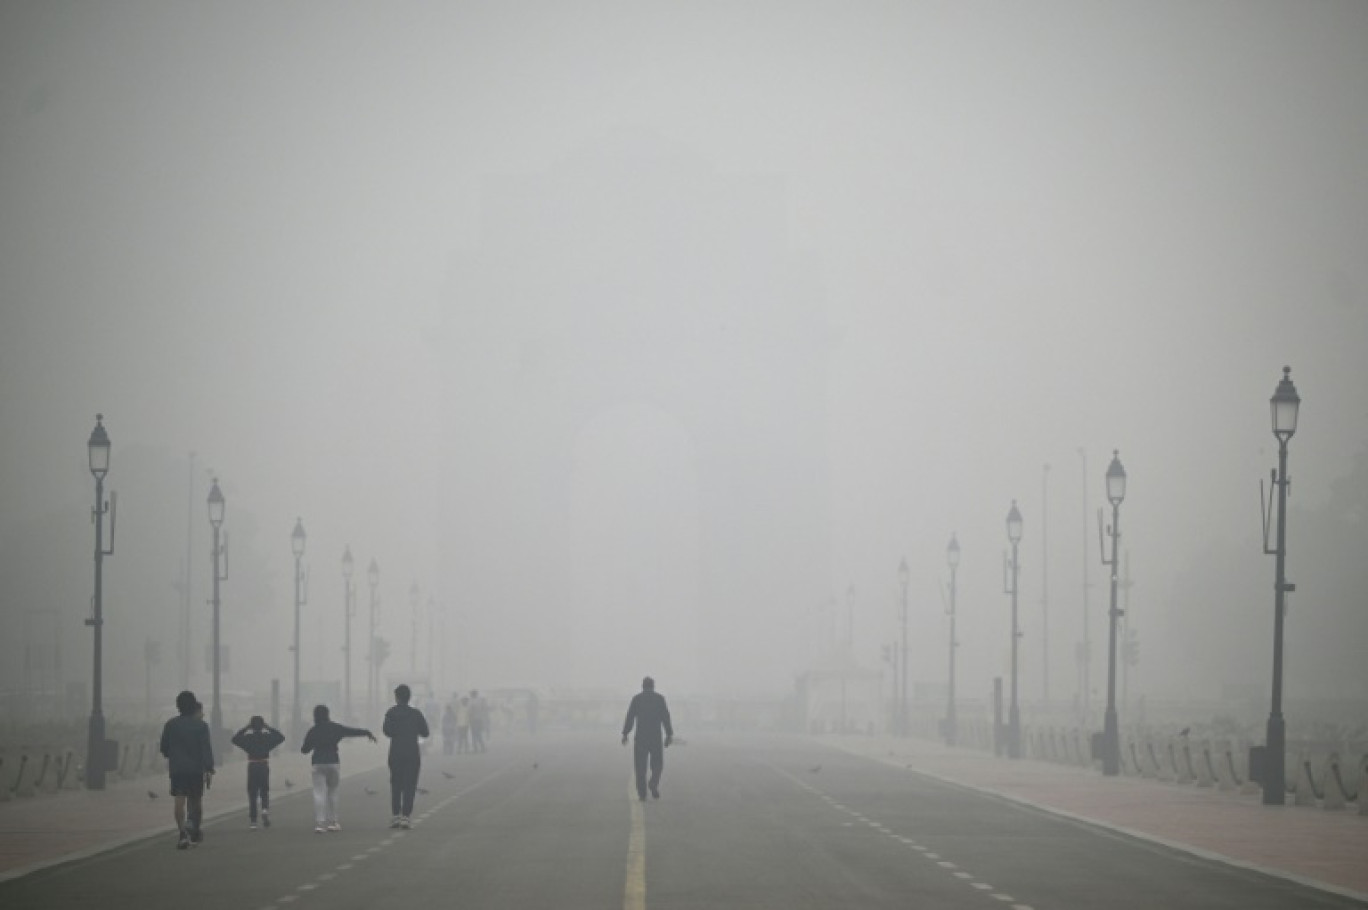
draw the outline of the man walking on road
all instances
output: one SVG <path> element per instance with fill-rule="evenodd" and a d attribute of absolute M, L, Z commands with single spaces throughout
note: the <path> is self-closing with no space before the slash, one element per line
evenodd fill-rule
<path fill-rule="evenodd" d="M 430 734 L 426 719 L 421 711 L 409 705 L 412 690 L 402 683 L 394 691 L 396 704 L 387 711 L 383 724 L 383 732 L 390 740 L 388 761 L 391 778 L 392 828 L 411 829 L 411 817 L 421 764 L 419 738 L 427 738 Z"/>
<path fill-rule="evenodd" d="M 648 785 L 652 797 L 659 799 L 659 783 L 663 768 L 663 749 L 672 743 L 673 733 L 669 711 L 664 697 L 654 690 L 654 680 L 648 676 L 643 679 L 642 690 L 631 700 L 622 731 L 622 745 L 626 744 L 635 723 L 634 756 L 635 778 L 639 799 L 645 802 Z M 652 773 L 648 783 L 646 775 L 648 761 Z M 665 735 L 662 743 L 662 727 Z"/>
<path fill-rule="evenodd" d="M 260 804 L 261 821 L 264 827 L 270 827 L 269 812 L 269 793 L 270 779 L 269 760 L 271 752 L 286 740 L 284 734 L 265 725 L 262 715 L 254 715 L 247 726 L 238 731 L 231 739 L 233 745 L 243 750 L 247 756 L 247 789 L 249 800 L 249 827 L 254 831 L 257 827 L 258 800 Z"/>
<path fill-rule="evenodd" d="M 175 700 L 179 715 L 165 722 L 160 741 L 160 752 L 167 759 L 171 794 L 174 799 L 173 813 L 179 832 L 177 849 L 185 849 L 202 841 L 202 796 L 214 773 L 214 764 L 208 726 L 196 713 L 199 704 L 193 692 L 181 691 Z"/>

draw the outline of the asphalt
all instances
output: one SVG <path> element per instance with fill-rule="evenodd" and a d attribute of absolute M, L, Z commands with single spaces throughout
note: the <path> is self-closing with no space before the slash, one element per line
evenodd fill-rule
<path fill-rule="evenodd" d="M 283 792 L 284 765 L 278 770 L 272 829 L 250 831 L 230 780 L 219 779 L 210 795 L 205 844 L 189 851 L 175 851 L 166 798 L 148 798 L 146 782 L 122 782 L 103 794 L 71 793 L 0 805 L 0 907 L 31 908 L 241 908 L 459 906 L 473 908 L 650 908 L 1012 907 L 1318 908 L 1364 906 L 1368 894 L 1347 884 L 1364 862 L 1368 817 L 1304 808 L 1271 809 L 1249 798 L 1142 780 L 1104 779 L 1089 771 L 1013 761 L 912 741 L 700 734 L 668 750 L 661 799 L 639 804 L 630 781 L 630 754 L 610 732 L 499 739 L 482 755 L 426 758 L 413 831 L 391 831 L 382 748 L 363 745 L 345 752 L 341 833 L 313 834 L 311 803 L 300 785 Z M 119 799 L 142 805 L 153 815 L 96 820 Z M 1237 822 L 1217 851 L 1212 842 L 1224 825 L 1201 823 L 1228 810 Z M 1319 877 L 1296 863 L 1302 850 L 1320 856 Z M 1288 824 L 1300 825 L 1300 845 L 1287 844 Z M 1251 844 L 1262 844 L 1260 858 L 1245 855 Z M 69 829 L 82 829 L 82 837 L 63 841 Z"/>

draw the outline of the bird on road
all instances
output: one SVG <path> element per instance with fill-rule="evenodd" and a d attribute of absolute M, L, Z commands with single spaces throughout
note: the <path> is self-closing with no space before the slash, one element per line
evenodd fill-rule
<path fill-rule="evenodd" d="M 1186 727 L 1176 735 L 1180 737 L 1185 737 L 1189 735 L 1190 731 L 1190 727 Z"/>
<path fill-rule="evenodd" d="M 442 775 L 447 779 L 454 779 L 454 775 L 446 771 L 442 771 Z"/>
<path fill-rule="evenodd" d="M 429 794 L 429 790 L 420 787 L 415 791 L 419 794 L 425 795 Z"/>
<path fill-rule="evenodd" d="M 372 789 L 368 787 L 362 787 L 366 795 L 371 796 L 376 795 L 378 791 Z"/>
<path fill-rule="evenodd" d="M 538 762 L 534 762 L 532 766 L 533 770 L 537 770 L 539 768 L 539 764 Z"/>
<path fill-rule="evenodd" d="M 294 784 L 292 781 L 287 778 L 284 781 L 284 785 L 287 790 L 293 788 Z"/>
<path fill-rule="evenodd" d="M 159 795 L 155 792 L 150 790 L 146 792 L 150 799 L 156 799 Z"/>
<path fill-rule="evenodd" d="M 821 771 L 823 765 L 819 764 L 808 769 L 810 773 L 816 773 Z"/>

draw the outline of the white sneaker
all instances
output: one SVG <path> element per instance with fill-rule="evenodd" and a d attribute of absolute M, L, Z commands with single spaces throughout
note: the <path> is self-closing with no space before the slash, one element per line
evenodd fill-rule
<path fill-rule="evenodd" d="M 321 825 L 317 825 L 314 829 L 314 833 L 320 834 L 326 833 L 326 828 Z"/>
<path fill-rule="evenodd" d="M 334 821 L 327 825 L 327 830 L 331 832 L 337 832 L 342 830 L 340 823 L 336 821 Z"/>
<path fill-rule="evenodd" d="M 411 829 L 412 825 L 410 818 L 406 816 L 401 816 L 399 822 L 399 828 L 406 830 Z"/>
<path fill-rule="evenodd" d="M 390 828 L 395 829 L 400 828 L 403 820 L 402 816 L 397 815 L 393 817 L 389 826 Z"/>

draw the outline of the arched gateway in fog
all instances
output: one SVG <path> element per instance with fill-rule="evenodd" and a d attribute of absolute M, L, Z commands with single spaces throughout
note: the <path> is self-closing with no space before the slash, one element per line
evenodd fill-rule
<path fill-rule="evenodd" d="M 802 618 L 829 587 L 829 489 L 825 408 L 829 336 L 814 273 L 786 242 L 787 199 L 778 179 L 724 174 L 654 137 L 618 136 L 577 153 L 544 173 L 489 178 L 482 191 L 480 245 L 458 258 L 437 339 L 446 406 L 441 499 L 443 582 L 462 618 L 456 678 L 625 687 L 649 671 L 666 691 L 733 694 L 787 689 L 804 656 Z"/>

